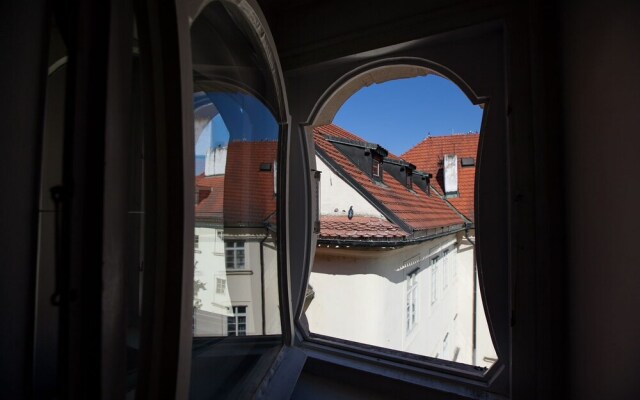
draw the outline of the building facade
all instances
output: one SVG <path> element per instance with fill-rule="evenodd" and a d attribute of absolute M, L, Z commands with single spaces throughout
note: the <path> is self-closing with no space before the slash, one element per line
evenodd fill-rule
<path fill-rule="evenodd" d="M 403 159 L 390 154 L 381 146 L 364 140 L 334 125 L 327 125 L 315 129 L 316 165 L 322 176 L 320 183 L 320 235 L 310 280 L 314 296 L 305 313 L 312 333 L 394 350 L 487 367 L 495 361 L 495 353 L 489 337 L 485 318 L 475 277 L 472 220 L 450 203 L 447 197 L 433 181 L 443 172 L 435 168 L 419 168 Z M 467 185 L 461 184 L 461 193 L 467 194 Z M 464 183 L 470 178 L 465 170 Z"/>

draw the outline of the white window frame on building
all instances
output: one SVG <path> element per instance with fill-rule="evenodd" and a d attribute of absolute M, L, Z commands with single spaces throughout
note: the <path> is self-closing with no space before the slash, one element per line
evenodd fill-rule
<path fill-rule="evenodd" d="M 438 267 L 437 263 L 439 258 L 439 256 L 435 256 L 430 259 L 431 279 L 431 303 L 432 305 L 436 303 L 437 301 L 437 277 Z"/>
<path fill-rule="evenodd" d="M 448 256 L 449 250 L 445 249 L 442 253 L 443 276 L 443 289 L 447 289 L 449 282 L 449 274 L 450 274 L 448 262 Z"/>
<path fill-rule="evenodd" d="M 245 305 L 232 306 L 233 316 L 227 316 L 227 336 L 246 336 L 247 332 L 247 324 L 248 306 Z"/>
<path fill-rule="evenodd" d="M 226 279 L 220 278 L 216 278 L 216 293 L 219 294 L 224 294 L 226 289 Z"/>
<path fill-rule="evenodd" d="M 419 291 L 418 276 L 419 269 L 413 271 L 406 276 L 406 324 L 405 322 L 406 330 L 406 335 L 413 331 L 418 322 Z"/>
<path fill-rule="evenodd" d="M 226 269 L 246 269 L 246 262 L 245 241 L 230 241 L 225 241 L 225 263 Z M 241 254 L 241 260 L 239 259 Z"/>

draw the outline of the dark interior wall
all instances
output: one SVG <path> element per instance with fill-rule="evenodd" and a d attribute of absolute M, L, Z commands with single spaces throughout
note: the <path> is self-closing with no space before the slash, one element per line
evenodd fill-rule
<path fill-rule="evenodd" d="M 47 26 L 45 1 L 21 2 L 7 1 L 0 3 L 0 48 L 2 52 L 2 62 L 0 66 L 0 92 L 2 99 L 0 107 L 0 186 L 2 193 L 0 213 L 0 324 L 2 331 L 0 338 L 0 383 L 3 398 L 28 398 L 30 384 L 33 326 L 35 272 L 37 257 L 38 200 L 40 157 L 44 86 L 46 75 L 45 30 Z"/>
<path fill-rule="evenodd" d="M 638 237 L 640 189 L 637 167 L 640 153 L 640 3 L 631 1 L 572 1 L 565 10 L 565 50 L 564 54 L 566 143 L 566 218 L 569 276 L 569 324 L 568 338 L 571 354 L 570 374 L 572 397 L 578 399 L 623 399 L 640 398 L 640 383 L 637 366 L 640 354 L 640 258 Z"/>
<path fill-rule="evenodd" d="M 640 398 L 640 388 L 637 369 L 640 351 L 640 258 L 638 248 L 640 189 L 635 167 L 640 157 L 640 4 L 636 1 L 567 0 L 561 18 L 563 46 L 559 62 L 563 69 L 562 89 L 564 116 L 564 193 L 558 193 L 558 202 L 564 200 L 567 212 L 565 218 L 567 253 L 567 300 L 569 358 L 567 368 L 573 399 Z M 0 186 L 3 194 L 0 207 L 0 310 L 0 380 L 3 398 L 27 398 L 31 373 L 35 272 L 37 257 L 38 196 L 46 52 L 45 1 L 0 2 L 0 47 L 3 57 L 0 66 Z M 274 28 L 289 47 L 282 50 L 292 66 L 328 57 L 330 47 L 346 41 L 344 37 L 331 41 L 333 24 L 306 26 L 285 23 L 292 14 L 280 14 L 277 8 L 272 10 L 283 22 Z M 305 387 L 315 392 L 330 381 L 306 374 L 296 394 L 302 394 Z M 319 37 L 323 51 L 296 62 L 296 47 L 312 48 L 315 37 L 308 31 Z M 354 32 L 354 42 L 342 47 L 345 52 L 365 45 L 365 38 Z M 359 395 L 359 390 L 344 389 L 342 383 L 334 381 L 335 393 Z M 305 1 L 323 9 L 337 2 Z M 398 32 L 395 36 L 405 38 L 418 32 Z"/>

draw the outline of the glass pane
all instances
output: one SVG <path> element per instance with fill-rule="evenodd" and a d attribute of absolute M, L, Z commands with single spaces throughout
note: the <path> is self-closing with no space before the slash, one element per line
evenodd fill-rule
<path fill-rule="evenodd" d="M 434 74 L 386 82 L 370 86 L 354 94 L 337 113 L 333 124 L 315 127 L 313 138 L 316 150 L 316 168 L 322 172 L 320 185 L 320 233 L 309 283 L 315 293 L 305 313 L 311 333 L 424 356 L 439 358 L 488 368 L 496 359 L 485 316 L 476 272 L 474 210 L 475 163 L 461 164 L 459 160 L 477 157 L 482 109 L 470 103 L 461 90 L 451 82 Z"/>
<path fill-rule="evenodd" d="M 232 305 L 240 302 L 252 312 L 246 335 L 280 334 L 279 321 L 277 278 L 276 223 L 276 199 L 274 187 L 274 170 L 262 171 L 259 164 L 272 163 L 277 159 L 278 137 L 278 125 L 268 108 L 252 95 L 242 90 L 200 77 L 193 82 L 197 91 L 194 95 L 196 147 L 196 157 L 203 159 L 200 169 L 196 170 L 196 188 L 199 200 L 195 207 L 195 234 L 201 239 L 195 255 L 195 283 L 197 291 L 194 295 L 195 336 L 225 336 L 221 323 L 225 317 L 232 314 Z M 227 277 L 228 293 L 221 295 L 215 291 L 215 277 Z M 244 269 L 251 274 L 228 274 L 231 269 Z M 216 254 L 216 248 L 226 247 L 225 255 Z M 262 275 L 273 280 L 267 284 Z"/>
<path fill-rule="evenodd" d="M 265 34 L 263 27 L 258 34 L 245 13 L 230 2 L 215 1 L 206 3 L 191 25 L 195 159 L 195 234 L 199 237 L 198 249 L 194 253 L 194 335 L 190 395 L 191 399 L 250 398 L 249 391 L 267 371 L 282 343 L 278 285 L 277 167 L 280 130 L 279 90 L 275 86 L 271 65 L 265 58 L 265 51 L 260 36 Z M 216 290 L 216 278 L 224 281 L 224 290 Z"/>

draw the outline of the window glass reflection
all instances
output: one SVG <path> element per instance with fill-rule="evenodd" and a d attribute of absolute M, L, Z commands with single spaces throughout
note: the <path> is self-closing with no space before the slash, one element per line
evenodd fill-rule
<path fill-rule="evenodd" d="M 196 172 L 195 235 L 197 239 L 194 251 L 195 270 L 194 281 L 194 336 L 237 336 L 277 334 L 281 333 L 277 285 L 276 218 L 276 168 L 278 125 L 270 111 L 252 95 L 222 88 L 217 91 L 200 91 L 194 94 Z M 199 82 L 199 86 L 214 87 L 218 85 Z"/>

